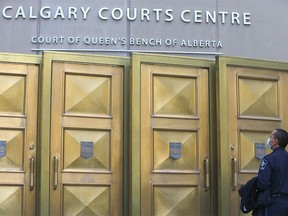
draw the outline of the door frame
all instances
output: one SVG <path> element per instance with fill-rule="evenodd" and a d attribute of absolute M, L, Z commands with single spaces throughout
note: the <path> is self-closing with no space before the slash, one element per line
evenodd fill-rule
<path fill-rule="evenodd" d="M 211 181 L 211 179 L 217 179 L 217 170 L 215 166 L 217 162 L 216 154 L 211 152 L 217 152 L 215 138 L 216 140 L 215 113 L 215 101 L 216 103 L 215 94 L 215 63 L 213 60 L 203 59 L 198 59 L 190 57 L 154 54 L 132 53 L 131 60 L 131 87 L 130 91 L 131 93 L 130 136 L 130 155 L 134 155 L 131 157 L 130 174 L 130 204 L 129 215 L 137 216 L 141 215 L 141 159 L 141 120 L 141 100 L 140 96 L 141 92 L 141 79 L 140 68 L 142 63 L 157 64 L 162 64 L 172 66 L 188 66 L 199 67 L 208 69 L 208 79 L 209 87 L 208 85 L 209 103 L 209 128 L 210 132 L 209 137 L 210 177 L 210 184 L 211 195 L 210 199 L 211 207 L 211 212 L 217 212 L 217 181 Z"/>
<path fill-rule="evenodd" d="M 129 79 L 129 69 L 130 63 L 129 58 L 125 57 L 107 56 L 94 55 L 77 53 L 66 53 L 47 51 L 42 54 L 43 58 L 43 65 L 40 89 L 40 108 L 39 129 L 41 152 L 39 152 L 41 156 L 41 165 L 39 168 L 39 179 L 40 183 L 39 194 L 39 215 L 50 215 L 50 209 L 49 196 L 46 195 L 50 193 L 50 181 L 49 183 L 50 158 L 51 114 L 52 72 L 51 73 L 53 61 L 76 62 L 87 64 L 94 64 L 122 66 L 124 68 L 123 87 L 123 95 L 124 99 L 123 104 L 123 173 L 123 196 L 124 210 L 123 215 L 127 215 L 128 203 L 128 169 L 129 157 L 128 153 L 129 121 Z"/>
<path fill-rule="evenodd" d="M 218 205 L 218 215 L 229 215 L 230 203 L 229 195 L 230 193 L 231 187 L 229 183 L 232 178 L 229 169 L 231 163 L 231 159 L 227 156 L 231 150 L 229 147 L 228 132 L 229 128 L 228 127 L 229 118 L 228 120 L 228 107 L 229 105 L 227 99 L 228 95 L 227 82 L 227 67 L 231 66 L 240 67 L 249 67 L 259 69 L 269 69 L 283 71 L 288 71 L 288 63 L 282 62 L 263 60 L 256 59 L 235 57 L 221 56 L 216 56 L 216 92 L 217 102 L 216 100 L 217 108 L 216 106 L 217 112 L 217 154 L 218 158 L 217 162 L 218 176 L 217 174 L 218 188 Z"/>

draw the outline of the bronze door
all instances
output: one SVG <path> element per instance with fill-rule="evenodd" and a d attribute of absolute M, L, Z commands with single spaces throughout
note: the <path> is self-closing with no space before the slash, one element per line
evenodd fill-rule
<path fill-rule="evenodd" d="M 138 89 L 140 102 L 136 96 L 133 105 L 134 107 L 138 100 L 141 110 L 139 117 L 141 124 L 139 129 L 140 145 L 140 195 L 141 215 L 210 215 L 210 204 L 209 153 L 209 94 L 208 83 L 209 66 L 199 66 L 194 62 L 191 59 L 143 55 L 135 55 L 133 61 L 132 81 L 133 93 L 137 92 L 137 76 L 141 87 Z M 136 128 L 132 125 L 132 136 L 138 133 Z M 132 152 L 135 144 L 132 140 Z M 134 119 L 137 117 L 133 111 Z"/>
<path fill-rule="evenodd" d="M 21 56 L 4 54 L 6 55 L 0 55 L 0 147 L 0 215 L 36 215 L 36 192 L 37 188 L 36 181 L 36 168 L 37 156 L 36 151 L 38 146 L 37 139 L 37 111 L 38 89 L 38 78 L 40 59 L 35 56 Z M 7 59 L 12 60 L 12 62 L 8 62 Z"/>
<path fill-rule="evenodd" d="M 123 211 L 123 79 L 125 67 L 114 63 L 108 58 L 104 61 L 94 56 L 76 57 L 72 55 L 58 54 L 47 54 L 49 60 L 43 64 L 51 63 L 51 124 L 49 172 L 50 186 L 50 198 L 49 207 L 50 215 L 122 215 Z"/>
<path fill-rule="evenodd" d="M 130 215 L 204 215 L 217 214 L 212 211 L 218 208 L 218 215 L 240 215 L 238 189 L 257 173 L 261 157 L 270 152 L 265 146 L 270 131 L 278 127 L 288 128 L 288 112 L 286 112 L 288 93 L 284 88 L 288 82 L 287 64 L 274 62 L 224 57 L 217 57 L 217 80 L 210 79 L 214 76 L 214 61 L 171 56 L 133 54 L 131 58 L 131 83 L 129 84 L 127 72 L 130 65 L 130 58 L 46 52 L 43 56 L 43 72 L 40 71 L 41 57 L 34 56 L 0 54 L 0 214 L 15 215 L 115 215 L 127 214 L 130 207 Z M 213 126 L 217 117 L 217 138 Z M 129 135 L 130 152 L 125 144 Z M 126 106 L 131 95 L 131 103 Z M 217 116 L 212 113 L 217 109 Z M 130 114 L 130 125 L 127 118 Z M 130 194 L 125 191 L 129 187 Z"/>
<path fill-rule="evenodd" d="M 240 208 L 240 198 L 238 194 L 238 189 L 257 174 L 261 158 L 272 151 L 265 146 L 270 133 L 273 129 L 282 127 L 287 129 L 288 123 L 287 102 L 288 93 L 286 89 L 288 81 L 287 65 L 278 63 L 244 59 L 219 57 L 217 60 L 218 66 L 218 102 L 218 138 L 219 160 L 218 173 L 221 174 L 218 178 L 219 186 L 218 195 L 219 205 L 219 215 L 241 215 Z"/>

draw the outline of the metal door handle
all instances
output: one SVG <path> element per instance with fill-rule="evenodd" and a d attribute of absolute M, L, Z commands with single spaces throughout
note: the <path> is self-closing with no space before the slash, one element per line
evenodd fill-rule
<path fill-rule="evenodd" d="M 32 191 L 34 187 L 34 159 L 32 155 L 30 158 L 30 191 Z"/>
<path fill-rule="evenodd" d="M 210 186 L 210 177 L 209 166 L 209 162 L 208 158 L 205 158 L 204 160 L 205 176 L 205 191 L 209 190 Z"/>
<path fill-rule="evenodd" d="M 58 157 L 56 156 L 54 156 L 54 162 L 53 160 L 54 166 L 54 180 L 53 182 L 54 190 L 56 190 L 58 185 Z"/>
<path fill-rule="evenodd" d="M 237 180 L 238 182 L 237 175 L 237 160 L 234 156 L 234 158 L 232 158 L 232 190 L 236 190 L 238 184 Z"/>

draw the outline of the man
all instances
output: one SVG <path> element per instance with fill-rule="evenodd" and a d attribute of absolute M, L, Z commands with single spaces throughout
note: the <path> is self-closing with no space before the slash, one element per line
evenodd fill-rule
<path fill-rule="evenodd" d="M 268 189 L 270 190 L 271 198 L 272 202 L 267 206 L 265 208 L 265 215 L 270 216 L 281 216 L 288 215 L 288 152 L 284 149 L 287 145 L 288 141 L 288 135 L 286 131 L 282 129 L 276 129 L 271 132 L 270 137 L 267 142 L 267 145 L 274 151 L 267 155 L 262 159 L 259 170 L 258 174 L 257 185 L 257 189 L 261 191 Z"/>

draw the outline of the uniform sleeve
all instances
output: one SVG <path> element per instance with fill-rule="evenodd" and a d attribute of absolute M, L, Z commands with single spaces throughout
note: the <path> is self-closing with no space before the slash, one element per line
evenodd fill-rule
<path fill-rule="evenodd" d="M 271 169 L 271 165 L 267 159 L 265 158 L 261 161 L 258 173 L 257 186 L 258 189 L 260 190 L 264 190 L 268 188 L 271 183 L 271 174 L 272 170 Z"/>

